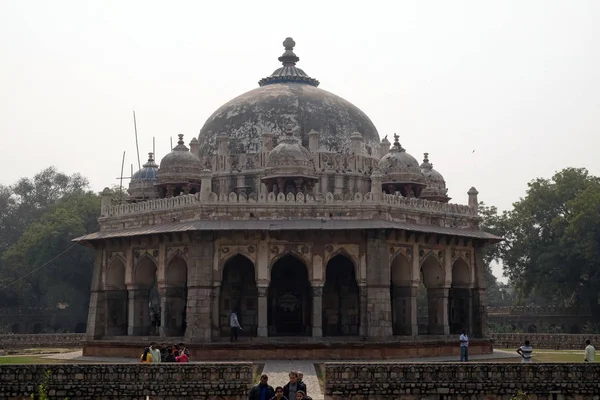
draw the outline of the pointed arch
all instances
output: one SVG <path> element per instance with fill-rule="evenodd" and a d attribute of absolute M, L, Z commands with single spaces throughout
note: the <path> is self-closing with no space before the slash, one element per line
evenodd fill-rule
<path fill-rule="evenodd" d="M 461 256 L 454 261 L 452 268 L 452 287 L 467 288 L 471 286 L 471 277 L 470 268 L 467 262 Z"/>
<path fill-rule="evenodd" d="M 218 277 L 221 282 L 224 278 L 224 274 L 226 265 L 233 259 L 237 257 L 242 257 L 248 261 L 248 263 L 252 264 L 252 267 L 256 270 L 255 264 L 255 260 L 247 253 L 238 249 L 238 250 L 226 256 L 220 260 L 219 265 L 219 273 Z"/>
<path fill-rule="evenodd" d="M 390 292 L 392 315 L 392 330 L 394 335 L 412 335 L 412 298 L 414 294 L 412 286 L 413 282 L 412 262 L 406 255 L 398 251 L 391 261 L 390 270 Z"/>
<path fill-rule="evenodd" d="M 136 265 L 133 272 L 133 284 L 141 288 L 148 289 L 152 287 L 155 282 L 156 278 L 157 266 L 153 258 L 148 255 L 144 255 L 139 261 Z"/>
<path fill-rule="evenodd" d="M 125 279 L 125 275 L 126 269 L 125 264 L 120 257 L 115 257 L 111 261 L 106 268 L 105 273 L 105 283 L 104 281 L 105 290 L 126 290 Z"/>
<path fill-rule="evenodd" d="M 403 286 L 408 286 L 413 279 L 412 264 L 408 257 L 399 251 L 392 260 L 390 268 L 391 279 L 392 285 Z"/>
<path fill-rule="evenodd" d="M 280 262 L 283 258 L 289 257 L 293 258 L 297 260 L 304 266 L 308 277 L 312 277 L 312 271 L 310 267 L 313 264 L 308 260 L 300 253 L 291 249 L 282 252 L 273 257 L 270 262 L 268 272 L 271 277 L 272 271 L 274 266 Z"/>
<path fill-rule="evenodd" d="M 187 264 L 186 260 L 182 256 L 175 256 L 170 258 L 170 260 L 167 264 L 165 277 L 167 285 L 171 286 L 180 287 L 185 287 L 187 282 Z"/>
<path fill-rule="evenodd" d="M 439 259 L 432 252 L 422 261 L 420 270 L 421 274 L 421 280 L 426 288 L 431 289 L 429 288 L 439 287 L 443 285 L 445 280 L 445 272 L 443 267 Z"/>
<path fill-rule="evenodd" d="M 239 333 L 243 336 L 256 336 L 258 325 L 258 291 L 256 283 L 256 275 L 255 266 L 251 259 L 242 253 L 238 252 L 227 258 L 222 268 L 221 283 L 219 298 L 219 314 L 218 323 L 221 336 L 230 336 L 230 331 L 229 316 L 233 310 L 237 310 L 238 318 L 244 330 Z"/>
<path fill-rule="evenodd" d="M 329 254 L 324 263 L 325 267 L 325 271 L 324 272 L 326 277 L 327 271 L 327 266 L 331 260 L 338 256 L 344 257 L 350 261 L 354 270 L 354 274 L 357 280 L 360 275 L 359 266 L 360 264 L 358 260 L 347 251 L 344 247 L 340 247 Z"/>
<path fill-rule="evenodd" d="M 104 285 L 105 293 L 106 327 L 106 336 L 118 336 L 127 334 L 128 315 L 128 294 L 125 282 L 126 266 L 121 257 L 114 257 L 106 268 Z"/>
<path fill-rule="evenodd" d="M 359 292 L 356 276 L 356 266 L 352 259 L 340 253 L 329 259 L 326 265 L 325 283 L 323 289 L 323 303 L 322 307 L 323 329 L 324 336 L 335 336 L 358 335 L 360 330 L 360 315 Z"/>

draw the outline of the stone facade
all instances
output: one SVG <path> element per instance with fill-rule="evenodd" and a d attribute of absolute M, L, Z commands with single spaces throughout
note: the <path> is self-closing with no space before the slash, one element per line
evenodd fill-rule
<path fill-rule="evenodd" d="M 600 365 L 594 364 L 497 364 L 489 363 L 433 364 L 355 363 L 325 363 L 325 400 L 384 400 L 395 399 L 418 400 L 460 400 L 464 399 L 477 400 L 493 400 L 508 399 L 519 390 L 532 394 L 533 400 L 568 399 L 596 399 L 598 395 L 598 381 L 600 377 Z"/>
<path fill-rule="evenodd" d="M 115 204 L 108 190 L 103 193 L 99 232 L 76 239 L 96 251 L 88 325 L 88 339 L 149 336 L 184 337 L 187 343 L 219 341 L 229 335 L 229 314 L 236 309 L 245 335 L 260 340 L 278 336 L 311 337 L 317 341 L 324 337 L 349 337 L 379 340 L 396 336 L 415 337 L 419 334 L 446 337 L 466 328 L 475 337 L 485 337 L 485 288 L 483 280 L 482 247 L 500 239 L 479 229 L 477 190 L 468 191 L 468 205 L 449 204 L 444 178 L 431 167 L 428 157 L 422 166 L 402 147 L 396 134 L 393 145 L 385 138 L 379 143 L 374 127 L 363 133 L 340 128 L 326 134 L 318 127 L 330 129 L 335 119 L 361 119 L 355 124 L 338 123 L 340 127 L 367 126 L 368 117 L 348 112 L 349 106 L 317 88 L 317 82 L 295 67 L 292 39 L 286 39 L 286 53 L 280 59 L 286 66 L 260 84 L 270 94 L 268 112 L 257 105 L 265 99 L 253 91 L 224 106 L 227 116 L 208 119 L 206 128 L 186 147 L 181 134 L 177 146 L 159 162 L 153 196 L 142 195 L 137 181 L 132 180 L 130 204 Z M 417 299 L 421 291 L 428 299 L 428 312 L 423 331 L 418 330 Z M 310 87 L 310 106 L 305 113 L 300 105 L 309 92 L 278 90 L 291 85 Z"/>
<path fill-rule="evenodd" d="M 69 333 L 62 333 L 60 334 L 16 334 L 0 335 L 0 348 L 8 349 L 32 347 L 81 347 L 85 338 L 85 334 Z"/>
<path fill-rule="evenodd" d="M 44 376 L 48 370 L 50 375 L 47 387 L 49 399 L 83 399 L 106 400 L 110 399 L 129 400 L 143 400 L 149 396 L 154 400 L 174 400 L 187 398 L 205 400 L 246 400 L 252 384 L 252 363 L 214 363 L 212 364 L 169 364 L 153 365 L 135 364 L 59 365 L 4 365 L 0 370 L 0 399 L 25 400 L 30 396 L 44 380 Z"/>

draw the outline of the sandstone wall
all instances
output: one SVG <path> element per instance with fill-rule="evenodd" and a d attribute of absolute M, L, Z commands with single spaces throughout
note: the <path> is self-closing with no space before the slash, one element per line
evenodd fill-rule
<path fill-rule="evenodd" d="M 12 334 L 0 335 L 0 348 L 8 349 L 15 348 L 38 347 L 81 347 L 85 337 L 84 333 L 58 333 L 54 334 Z"/>
<path fill-rule="evenodd" d="M 559 350 L 566 349 L 572 349 L 583 350 L 585 347 L 585 342 L 588 338 L 596 348 L 600 347 L 600 335 L 570 334 L 551 334 L 519 333 L 509 333 L 505 334 L 492 334 L 490 335 L 494 342 L 494 348 L 506 348 L 515 349 L 522 346 L 526 339 L 530 341 L 533 348 L 546 349 L 555 349 Z"/>
<path fill-rule="evenodd" d="M 163 364 L 159 365 L 145 364 L 28 365 L 4 365 L 0 370 L 0 400 L 7 399 L 17 400 L 28 399 L 33 390 L 43 381 L 45 372 L 50 370 L 50 379 L 47 387 L 50 399 L 118 399 L 122 400 L 145 399 L 147 395 L 153 400 L 181 399 L 228 400 L 246 400 L 252 383 L 252 363 L 213 363 L 211 364 Z"/>
<path fill-rule="evenodd" d="M 510 398 L 519 389 L 534 395 L 533 399 L 541 400 L 558 398 L 563 399 L 590 399 L 599 393 L 600 364 L 495 364 L 489 363 L 477 364 L 473 363 L 453 364 L 448 363 L 436 364 L 352 363 L 325 363 L 325 400 L 388 400 L 393 399 L 416 400 L 457 400 L 467 398 L 471 400 L 497 400 Z"/>

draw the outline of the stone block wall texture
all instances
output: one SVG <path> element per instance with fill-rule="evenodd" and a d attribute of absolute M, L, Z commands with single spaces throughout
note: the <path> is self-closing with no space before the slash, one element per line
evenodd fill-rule
<path fill-rule="evenodd" d="M 43 380 L 46 371 L 50 371 L 50 378 L 48 386 L 49 399 L 97 399 L 102 400 L 115 399 L 126 400 L 141 399 L 145 400 L 147 395 L 153 400 L 197 399 L 204 400 L 246 400 L 252 384 L 252 363 L 213 363 L 211 364 L 113 364 L 5 365 L 0 368 L 0 400 L 9 399 L 14 400 L 29 399 L 29 396 Z"/>
<path fill-rule="evenodd" d="M 51 334 L 10 334 L 0 335 L 0 347 L 6 349 L 13 348 L 36 347 L 81 347 L 85 338 L 85 333 L 55 333 Z"/>
<path fill-rule="evenodd" d="M 600 364 L 528 364 L 514 363 L 510 364 L 476 363 L 401 364 L 395 363 L 325 363 L 325 400 L 388 400 L 393 399 L 416 400 L 491 400 L 510 399 L 519 389 L 533 395 L 532 400 L 569 399 L 597 399 L 600 392 Z"/>
<path fill-rule="evenodd" d="M 494 342 L 494 348 L 503 348 L 516 349 L 524 344 L 525 340 L 529 340 L 533 348 L 546 349 L 554 349 L 561 350 L 565 349 L 578 350 L 583 350 L 585 347 L 585 342 L 588 338 L 596 348 L 600 348 L 600 335 L 594 334 L 587 335 L 583 334 L 554 334 L 532 333 L 512 333 L 500 334 L 499 333 L 490 335 Z"/>

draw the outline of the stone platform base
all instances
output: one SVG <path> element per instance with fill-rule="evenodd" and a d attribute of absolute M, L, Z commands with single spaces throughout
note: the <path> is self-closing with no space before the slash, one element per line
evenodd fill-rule
<path fill-rule="evenodd" d="M 455 356 L 459 359 L 460 351 L 458 339 L 425 339 L 373 341 L 364 341 L 357 339 L 328 338 L 317 341 L 300 338 L 274 338 L 262 341 L 256 340 L 243 341 L 233 344 L 226 342 L 198 343 L 186 343 L 194 361 L 236 361 L 243 360 L 247 361 L 293 359 L 300 360 L 395 360 L 403 358 L 413 358 L 443 356 Z M 84 342 L 83 355 L 95 357 L 139 357 L 145 347 L 151 342 L 170 344 L 182 342 L 182 338 L 167 338 L 151 337 L 145 338 L 124 337 Z M 471 339 L 469 349 L 469 355 L 493 354 L 492 339 Z"/>

